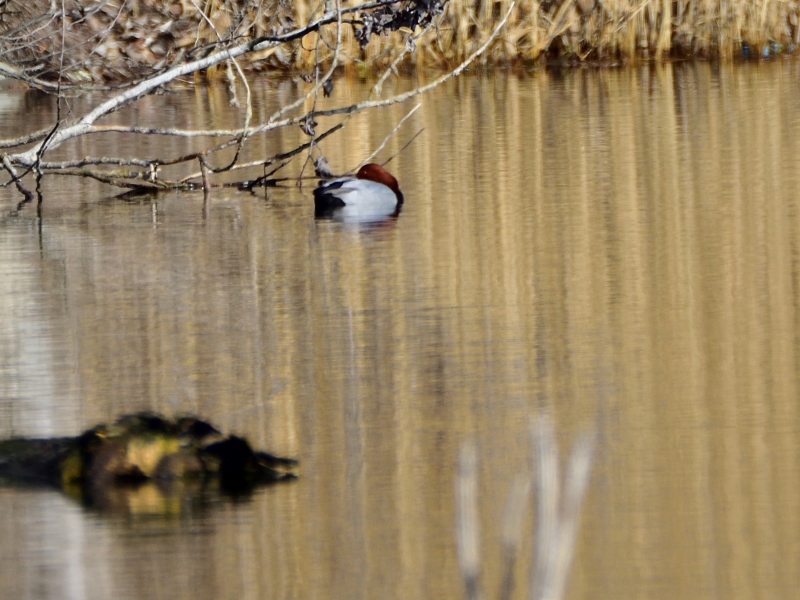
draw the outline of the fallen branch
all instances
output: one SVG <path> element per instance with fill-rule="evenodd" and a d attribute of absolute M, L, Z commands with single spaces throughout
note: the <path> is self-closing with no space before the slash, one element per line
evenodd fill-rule
<path fill-rule="evenodd" d="M 358 13 L 360 18 L 347 20 L 355 24 L 369 22 L 374 29 L 362 35 L 381 32 L 378 20 L 368 21 L 369 11 L 414 0 L 387 0 L 366 2 L 350 7 L 341 7 L 337 0 L 335 6 L 307 24 L 280 35 L 261 36 L 255 39 L 232 43 L 216 31 L 219 45 L 230 45 L 168 69 L 110 97 L 80 117 L 57 121 L 56 125 L 24 136 L 0 141 L 0 148 L 14 148 L 34 144 L 23 151 L 3 155 L 3 165 L 20 192 L 24 189 L 16 169 L 33 169 L 39 174 L 55 174 L 85 177 L 120 187 L 157 191 L 167 189 L 196 189 L 195 179 L 202 179 L 205 188 L 215 187 L 209 174 L 259 166 L 265 169 L 276 162 L 285 161 L 306 150 L 311 153 L 318 142 L 339 129 L 353 115 L 368 109 L 385 107 L 403 102 L 429 91 L 461 73 L 488 48 L 504 26 L 515 6 L 513 2 L 484 43 L 454 69 L 430 82 L 407 92 L 382 99 L 376 98 L 382 86 L 402 57 L 413 48 L 413 41 L 432 26 L 432 21 L 426 23 L 421 33 L 409 36 L 407 45 L 383 73 L 366 100 L 317 111 L 316 99 L 321 88 L 328 91 L 339 62 L 344 15 Z M 97 121 L 178 78 L 218 65 L 230 60 L 245 85 L 247 99 L 243 126 L 237 129 L 203 130 L 99 124 Z M 321 27 L 335 23 L 335 40 L 330 57 L 317 57 L 317 73 L 323 61 L 328 61 L 325 71 L 301 97 L 277 110 L 263 122 L 252 124 L 252 113 L 249 87 L 236 59 L 246 53 L 259 51 L 301 38 L 312 32 L 322 35 Z M 85 135 L 110 132 L 147 135 L 163 135 L 189 138 L 208 137 L 228 138 L 203 149 L 172 157 L 132 158 L 103 156 L 59 161 L 46 161 L 45 154 L 68 141 Z M 312 138 L 308 143 L 265 160 L 238 164 L 243 145 L 252 136 L 296 125 L 305 127 Z M 170 181 L 161 179 L 161 169 L 195 161 L 200 165 L 200 170 L 180 179 Z M 270 176 L 275 170 L 258 178 L 223 184 L 248 189 L 276 184 Z M 344 115 L 345 120 L 318 136 L 314 132 L 315 119 Z M 235 146 L 234 156 L 223 165 L 215 167 L 209 162 L 212 156 Z M 388 141 L 419 106 L 408 113 L 370 156 L 369 160 L 382 151 Z M 310 110 L 298 115 L 289 114 L 304 105 L 309 98 L 315 99 Z M 383 19 L 402 13 L 401 9 L 385 13 Z M 89 167 L 117 167 L 110 170 Z M 135 167 L 121 171 L 119 167 Z M 418 132 L 404 147 L 416 138 Z"/>

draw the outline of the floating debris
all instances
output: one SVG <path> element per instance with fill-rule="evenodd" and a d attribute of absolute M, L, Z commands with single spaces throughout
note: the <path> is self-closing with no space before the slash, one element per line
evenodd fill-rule
<path fill-rule="evenodd" d="M 75 437 L 43 439 L 16 438 L 0 441 L 0 482 L 38 484 L 57 488 L 90 506 L 105 509 L 124 508 L 136 512 L 180 512 L 185 503 L 207 499 L 207 493 L 216 490 L 229 495 L 245 495 L 262 485 L 294 479 L 296 475 L 288 470 L 298 464 L 296 460 L 254 450 L 245 439 L 234 435 L 225 436 L 211 424 L 194 417 L 184 417 L 172 420 L 149 412 L 123 415 L 111 425 L 98 425 Z"/>

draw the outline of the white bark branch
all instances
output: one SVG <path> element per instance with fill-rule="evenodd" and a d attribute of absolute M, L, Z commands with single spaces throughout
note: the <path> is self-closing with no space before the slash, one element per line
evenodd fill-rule
<path fill-rule="evenodd" d="M 301 123 L 308 118 L 347 115 L 346 121 L 353 115 L 367 109 L 385 107 L 403 102 L 426 92 L 459 75 L 490 46 L 506 23 L 515 6 L 513 1 L 503 17 L 486 40 L 456 68 L 427 84 L 385 99 L 375 99 L 381 86 L 408 48 L 401 51 L 365 100 L 345 106 L 318 111 L 315 104 L 311 111 L 303 115 L 285 116 L 304 104 L 307 99 L 318 94 L 319 89 L 332 78 L 338 63 L 342 38 L 343 15 L 397 3 L 402 0 L 377 0 L 342 8 L 337 0 L 334 7 L 306 25 L 282 35 L 260 37 L 254 40 L 248 40 L 174 67 L 138 83 L 114 95 L 81 117 L 59 123 L 58 128 L 38 131 L 26 136 L 0 141 L 0 148 L 11 148 L 33 143 L 32 147 L 17 153 L 3 155 L 3 165 L 15 181 L 14 167 L 26 169 L 37 167 L 44 172 L 90 177 L 120 186 L 125 179 L 136 180 L 135 185 L 127 181 L 126 186 L 164 187 L 167 182 L 144 179 L 140 171 L 95 171 L 84 168 L 91 165 L 128 166 L 152 170 L 158 166 L 167 166 L 208 157 L 219 151 L 239 145 L 250 136 Z M 250 92 L 244 126 L 237 129 L 215 130 L 187 130 L 171 128 L 128 126 L 117 124 L 97 125 L 96 121 L 133 102 L 156 89 L 180 77 L 209 68 L 225 61 L 233 61 L 242 76 L 235 59 L 247 53 L 277 46 L 316 31 L 321 35 L 320 27 L 336 23 L 336 42 L 329 66 L 322 77 L 318 77 L 310 90 L 300 98 L 272 114 L 266 121 L 251 126 Z M 92 157 L 60 162 L 46 162 L 41 160 L 47 151 L 54 149 L 67 141 L 87 134 L 108 132 L 167 135 L 190 138 L 223 136 L 231 138 L 213 146 L 178 157 L 140 158 Z M 390 138 L 410 115 L 413 109 L 386 139 Z M 185 186 L 190 177 L 170 185 Z M 231 169 L 237 163 L 235 159 L 221 170 Z M 386 144 L 385 139 L 376 153 Z M 316 137 L 309 144 L 316 144 Z"/>

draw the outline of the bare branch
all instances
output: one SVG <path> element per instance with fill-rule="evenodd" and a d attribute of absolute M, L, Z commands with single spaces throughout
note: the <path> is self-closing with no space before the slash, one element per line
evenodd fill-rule
<path fill-rule="evenodd" d="M 208 25 L 217 41 L 186 52 L 181 59 L 185 61 L 115 93 L 81 116 L 63 121 L 59 102 L 56 126 L 16 138 L 0 141 L 0 148 L 17 148 L 33 144 L 20 152 L 5 154 L 4 167 L 34 169 L 39 174 L 57 174 L 92 178 L 106 183 L 137 189 L 197 189 L 196 179 L 201 178 L 206 190 L 214 186 L 209 174 L 283 163 L 258 178 L 222 185 L 235 185 L 248 189 L 257 186 L 275 185 L 278 180 L 270 176 L 288 164 L 291 158 L 306 150 L 312 156 L 315 144 L 342 127 L 352 116 L 368 109 L 384 107 L 403 102 L 432 89 L 463 72 L 469 64 L 485 52 L 505 25 L 515 6 L 513 2 L 486 40 L 455 69 L 407 92 L 380 99 L 381 88 L 405 56 L 414 49 L 416 40 L 433 26 L 431 10 L 423 18 L 414 16 L 419 8 L 409 0 L 378 0 L 347 7 L 341 7 L 341 0 L 330 2 L 306 24 L 277 35 L 266 35 L 250 39 L 234 38 L 241 24 L 251 21 L 251 13 L 238 12 L 231 23 L 218 31 L 196 0 L 192 0 L 200 20 Z M 176 79 L 228 61 L 228 69 L 235 69 L 244 86 L 247 96 L 242 128 L 221 130 L 199 130 L 96 123 L 101 119 Z M 318 33 L 314 85 L 294 101 L 282 107 L 260 123 L 253 123 L 251 90 L 238 59 L 248 53 L 262 51 L 301 38 L 313 32 Z M 364 101 L 318 110 L 317 103 L 320 88 L 327 91 L 342 57 L 342 27 L 348 23 L 357 28 L 356 36 L 363 44 L 382 31 L 398 30 L 405 23 L 416 23 L 414 32 L 405 38 L 407 44 L 394 57 Z M 93 156 L 62 161 L 44 161 L 44 154 L 66 142 L 88 134 L 113 132 L 142 135 L 162 135 L 187 138 L 222 137 L 222 141 L 179 156 L 154 158 Z M 249 137 L 302 123 L 312 139 L 292 150 L 264 160 L 240 164 L 239 160 L 244 144 Z M 198 161 L 200 171 L 176 181 L 160 179 L 160 168 Z M 419 107 L 418 105 L 405 115 L 363 164 L 384 150 L 388 142 Z M 317 119 L 343 115 L 343 121 L 319 136 L 314 131 Z M 226 158 L 224 166 L 212 167 L 212 159 L 228 149 L 234 149 L 232 159 Z M 335 44 L 324 40 L 322 28 L 335 23 Z M 54 18 L 60 18 L 62 41 L 65 33 L 65 10 L 63 5 Z M 60 65 L 63 70 L 68 55 L 62 44 Z M 301 115 L 296 113 L 312 98 L 311 109 Z M 18 187 L 22 178 L 9 171 Z M 400 152 L 420 134 L 420 130 L 404 145 Z M 401 4 L 398 8 L 386 9 L 393 4 Z M 396 15 L 404 15 L 401 20 L 394 20 Z M 357 13 L 352 19 L 344 17 Z"/>
<path fill-rule="evenodd" d="M 330 129 L 319 135 L 316 139 L 303 144 L 288 152 L 281 153 L 265 160 L 247 163 L 238 165 L 232 168 L 231 171 L 258 166 L 268 166 L 278 161 L 284 160 L 294 157 L 309 148 L 318 141 L 323 139 L 334 133 L 342 128 L 343 124 L 339 123 Z M 179 183 L 186 183 L 201 176 L 201 173 L 194 173 L 180 180 Z M 257 180 L 254 182 L 238 182 L 237 185 L 244 185 L 250 188 L 264 185 Z"/>
<path fill-rule="evenodd" d="M 0 148 L 12 148 L 34 142 L 45 138 L 53 127 L 48 127 L 45 129 L 39 130 L 19 137 L 5 140 L 0 140 Z"/>
<path fill-rule="evenodd" d="M 378 147 L 367 157 L 360 162 L 358 166 L 348 172 L 356 171 L 362 166 L 368 163 L 384 148 L 387 143 L 407 120 L 409 118 L 422 106 L 418 104 L 406 114 L 389 134 L 384 139 Z"/>
<path fill-rule="evenodd" d="M 12 180 L 20 193 L 23 195 L 24 199 L 23 203 L 29 202 L 34 199 L 33 193 L 26 189 L 23 185 L 19 177 L 17 172 L 5 154 L 2 158 L 2 163 L 4 167 L 10 175 Z"/>
<path fill-rule="evenodd" d="M 383 167 L 390 162 L 396 157 L 404 151 L 424 130 L 422 127 L 416 134 L 410 138 L 408 142 L 407 142 L 394 154 L 387 159 L 382 165 Z"/>
<path fill-rule="evenodd" d="M 160 74 L 145 80 L 102 103 L 80 119 L 58 131 L 47 144 L 50 149 L 54 149 L 67 140 L 87 133 L 96 120 L 147 94 L 151 91 L 182 76 L 209 68 L 226 60 L 231 60 L 248 52 L 259 50 L 302 37 L 308 33 L 319 29 L 322 25 L 336 21 L 340 31 L 342 14 L 395 3 L 401 0 L 389 0 L 380 2 L 368 2 L 356 6 L 326 12 L 321 18 L 305 27 L 280 36 L 263 36 L 255 40 L 242 42 L 234 46 L 220 50 L 202 58 L 173 67 Z M 32 166 L 40 149 L 40 144 L 25 152 L 10 156 L 11 161 L 21 165 Z M 294 103 L 281 110 L 271 117 L 268 124 L 285 112 L 299 105 Z M 256 127 L 252 132 L 246 131 L 245 136 L 268 130 Z M 324 78 L 321 84 L 328 79 Z"/>

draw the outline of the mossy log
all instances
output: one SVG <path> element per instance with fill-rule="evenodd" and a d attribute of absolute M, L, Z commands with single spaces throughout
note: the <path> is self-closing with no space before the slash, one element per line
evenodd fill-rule
<path fill-rule="evenodd" d="M 17 438 L 0 441 L 0 481 L 44 485 L 58 488 L 90 505 L 103 507 L 119 504 L 113 500 L 122 491 L 155 486 L 156 496 L 187 496 L 216 488 L 226 493 L 241 494 L 250 492 L 257 486 L 297 478 L 289 469 L 297 465 L 297 461 L 254 450 L 245 439 L 234 435 L 224 436 L 213 425 L 192 416 L 172 420 L 150 413 L 138 413 L 123 416 L 111 425 L 98 425 L 75 437 L 44 439 Z"/>

